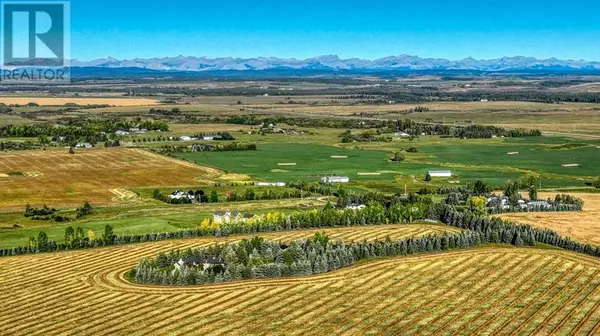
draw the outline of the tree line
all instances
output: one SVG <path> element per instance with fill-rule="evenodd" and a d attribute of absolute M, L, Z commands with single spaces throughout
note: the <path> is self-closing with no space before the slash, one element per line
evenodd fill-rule
<path fill-rule="evenodd" d="M 54 208 L 51 208 L 44 204 L 41 208 L 35 208 L 27 204 L 24 210 L 24 217 L 28 218 L 32 220 L 50 221 L 59 222 L 67 222 L 73 220 L 70 217 L 63 215 L 58 214 L 58 210 Z M 76 208 L 75 213 L 76 219 L 80 219 L 89 215 L 93 213 L 94 209 L 90 203 L 86 201 L 81 207 Z"/>
<path fill-rule="evenodd" d="M 233 142 L 234 143 L 230 143 L 221 145 L 196 144 L 191 147 L 191 151 L 197 152 L 200 151 L 227 152 L 230 151 L 257 151 L 257 145 L 253 143 L 246 144 Z"/>
<path fill-rule="evenodd" d="M 153 193 L 153 198 L 160 201 L 171 204 L 213 203 L 236 202 L 266 200 L 289 199 L 295 198 L 310 197 L 311 193 L 304 193 L 300 190 L 284 191 L 279 193 L 269 189 L 262 192 L 257 192 L 252 188 L 248 188 L 243 193 L 233 192 L 229 192 L 223 197 L 213 190 L 210 194 L 205 194 L 204 190 L 190 190 L 185 194 L 190 197 L 172 198 L 168 195 L 162 194 L 159 189 L 155 189 Z"/>
<path fill-rule="evenodd" d="M 582 253 L 597 257 L 600 257 L 600 246 L 593 246 L 589 244 L 584 244 L 563 236 L 552 230 L 537 228 L 527 225 L 517 224 L 497 218 L 491 218 L 474 213 L 469 210 L 459 211 L 452 206 L 440 204 L 436 204 L 438 216 L 440 221 L 448 225 L 480 233 L 487 237 L 490 242 L 504 243 L 518 239 L 526 243 L 537 242 L 576 252 Z"/>
<path fill-rule="evenodd" d="M 76 248 L 87 248 L 101 246 L 129 244 L 141 242 L 209 236 L 227 236 L 235 234 L 249 234 L 299 229 L 369 225 L 378 225 L 390 223 L 407 223 L 418 220 L 427 219 L 440 221 L 448 225 L 478 233 L 486 242 L 497 243 L 511 243 L 518 246 L 534 244 L 538 242 L 594 256 L 600 256 L 600 246 L 595 247 L 588 244 L 579 243 L 548 229 L 540 229 L 527 225 L 519 225 L 499 219 L 475 213 L 468 209 L 458 210 L 455 206 L 437 203 L 429 204 L 424 202 L 414 203 L 388 202 L 372 202 L 363 209 L 334 209 L 329 203 L 324 209 L 274 216 L 268 216 L 249 221 L 233 221 L 225 223 L 215 223 L 209 226 L 203 226 L 193 229 L 174 232 L 128 235 L 114 235 L 111 225 L 107 225 L 101 238 L 78 240 L 79 245 L 44 240 L 45 244 L 41 245 L 37 244 L 0 250 L 0 256 L 4 256 L 66 250 Z M 33 237 L 34 240 L 39 242 L 39 238 Z"/>
<path fill-rule="evenodd" d="M 267 241 L 259 237 L 237 243 L 180 251 L 172 251 L 167 254 L 162 253 L 155 258 L 143 259 L 132 269 L 128 272 L 128 278 L 138 283 L 171 286 L 200 285 L 210 283 L 218 283 L 251 279 L 270 278 L 311 275 L 325 273 L 355 264 L 357 261 L 379 257 L 402 256 L 447 251 L 455 249 L 464 249 L 487 243 L 485 236 L 475 232 L 464 232 L 459 234 L 446 234 L 442 236 L 430 236 L 404 239 L 393 241 L 389 238 L 372 242 L 355 242 L 347 244 L 341 241 L 332 241 L 325 233 L 316 233 L 312 239 L 291 242 L 290 247 L 279 242 Z M 208 266 L 173 266 L 180 260 L 189 257 L 197 257 L 201 258 L 214 257 L 221 258 L 226 264 Z"/>

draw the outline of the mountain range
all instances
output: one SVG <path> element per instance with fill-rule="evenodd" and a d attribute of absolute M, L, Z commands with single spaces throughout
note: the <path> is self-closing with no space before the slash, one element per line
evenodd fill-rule
<path fill-rule="evenodd" d="M 75 67 L 118 68 L 137 68 L 164 71 L 190 71 L 194 72 L 209 71 L 239 71 L 248 70 L 252 71 L 271 70 L 288 70 L 369 71 L 420 70 L 467 70 L 490 71 L 527 70 L 600 70 L 600 62 L 580 60 L 559 60 L 555 58 L 541 59 L 519 56 L 485 60 L 477 60 L 471 57 L 460 60 L 451 60 L 439 58 L 425 58 L 407 55 L 393 56 L 372 60 L 355 58 L 347 59 L 342 59 L 335 55 L 327 55 L 304 59 L 267 57 L 247 58 L 234 58 L 230 57 L 218 58 L 196 57 L 183 56 L 145 59 L 119 60 L 111 57 L 89 61 L 72 60 L 71 65 Z"/>

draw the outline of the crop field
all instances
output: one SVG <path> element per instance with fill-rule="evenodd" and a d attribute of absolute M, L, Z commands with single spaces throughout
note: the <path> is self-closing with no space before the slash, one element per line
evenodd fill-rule
<path fill-rule="evenodd" d="M 430 166 L 426 165 L 393 163 L 385 160 L 387 152 L 350 150 L 332 146 L 305 144 L 261 144 L 256 151 L 237 152 L 233 155 L 222 152 L 206 152 L 184 153 L 177 154 L 182 157 L 192 161 L 217 167 L 226 170 L 248 175 L 252 177 L 273 181 L 294 181 L 299 180 L 318 181 L 322 175 L 332 174 L 349 176 L 351 180 L 394 180 L 394 175 L 412 173 L 424 176 Z M 357 175 L 361 173 L 374 173 L 375 171 L 383 175 Z M 332 158 L 332 156 L 348 156 L 343 160 Z"/>
<path fill-rule="evenodd" d="M 583 141 L 556 137 L 539 137 L 535 138 L 509 138 L 497 140 L 469 141 L 460 146 L 455 142 L 447 142 L 442 139 L 421 147 L 423 153 L 430 156 L 422 161 L 442 162 L 459 167 L 496 167 L 500 170 L 508 168 L 514 168 L 527 173 L 542 174 L 564 178 L 570 176 L 575 176 L 591 178 L 595 178 L 598 173 L 597 167 L 600 163 L 600 142 L 596 140 Z M 563 168 L 563 164 L 578 164 L 579 166 L 574 169 Z M 519 152 L 519 155 L 507 155 L 512 152 Z"/>
<path fill-rule="evenodd" d="M 189 160 L 267 180 L 295 181 L 299 179 L 317 181 L 321 175 L 332 174 L 350 177 L 351 181 L 373 184 L 379 181 L 387 181 L 392 183 L 396 179 L 402 188 L 406 184 L 415 187 L 426 186 L 422 181 L 427 171 L 433 169 L 451 169 L 454 175 L 453 179 L 465 184 L 480 179 L 497 186 L 503 185 L 507 180 L 515 180 L 528 175 L 534 175 L 540 177 L 545 187 L 575 186 L 583 187 L 585 182 L 591 182 L 597 175 L 597 167 L 600 163 L 600 142 L 593 140 L 584 142 L 562 138 L 541 137 L 539 138 L 471 140 L 426 138 L 411 142 L 352 144 L 364 148 L 359 150 L 326 145 L 299 143 L 259 143 L 257 152 L 239 152 L 235 154 L 216 152 L 182 153 L 178 155 Z M 406 162 L 388 162 L 385 155 L 410 146 L 417 146 L 420 152 L 416 154 L 406 153 Z M 278 166 L 283 162 L 294 162 L 295 166 Z M 562 164 L 580 164 L 576 167 L 563 167 Z M 507 155 L 511 152 L 519 152 L 519 155 Z M 333 157 L 348 156 L 342 160 Z M 260 165 L 255 161 L 260 156 Z M 438 180 L 433 183 L 447 182 Z"/>
<path fill-rule="evenodd" d="M 600 194 L 580 193 L 570 193 L 577 197 L 581 198 L 585 201 L 584 210 L 581 212 L 560 213 L 552 212 L 505 214 L 501 216 L 504 219 L 521 223 L 529 224 L 534 226 L 552 229 L 563 235 L 571 237 L 579 241 L 596 245 L 600 245 Z M 556 193 L 539 193 L 540 198 L 554 197 Z"/>
<path fill-rule="evenodd" d="M 0 176 L 9 175 L 5 177 L 0 177 L 0 208 L 22 207 L 26 204 L 55 206 L 80 204 L 87 200 L 96 204 L 110 204 L 120 202 L 112 191 L 116 189 L 124 189 L 147 186 L 171 186 L 197 184 L 196 178 L 209 179 L 219 177 L 221 173 L 215 169 L 200 166 L 134 149 L 100 149 L 76 150 L 76 154 L 69 154 L 66 148 L 62 151 L 44 151 L 9 153 L 0 154 Z"/>
<path fill-rule="evenodd" d="M 586 256 L 558 250 L 503 248 L 476 249 L 410 257 L 371 260 L 339 271 L 308 277 L 260 280 L 196 287 L 157 287 L 133 285 L 122 277 L 140 258 L 175 248 L 197 247 L 240 238 L 230 237 L 158 242 L 90 250 L 5 258 L 0 259 L 0 300 L 3 310 L 0 320 L 0 327 L 6 335 L 257 335 L 262 334 L 297 335 L 396 334 L 409 335 L 594 335 L 600 333 L 600 261 Z M 411 225 L 352 228 L 329 230 L 330 235 L 347 241 L 382 238 L 389 235 L 394 239 L 444 229 Z M 310 237 L 316 230 L 265 234 L 268 239 L 285 241 Z"/>

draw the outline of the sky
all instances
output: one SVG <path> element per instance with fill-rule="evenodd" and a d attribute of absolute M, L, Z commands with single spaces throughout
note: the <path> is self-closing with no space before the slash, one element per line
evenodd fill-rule
<path fill-rule="evenodd" d="M 393 1 L 387 0 L 356 1 L 320 0 L 246 1 L 164 0 L 71 0 L 71 56 L 82 61 L 107 57 L 123 59 L 176 56 L 241 57 L 269 56 L 287 58 L 307 58 L 315 56 L 335 54 L 343 58 L 362 58 L 371 59 L 402 54 L 453 59 L 467 58 L 487 59 L 518 55 L 545 58 L 600 60 L 600 1 L 512 0 Z"/>

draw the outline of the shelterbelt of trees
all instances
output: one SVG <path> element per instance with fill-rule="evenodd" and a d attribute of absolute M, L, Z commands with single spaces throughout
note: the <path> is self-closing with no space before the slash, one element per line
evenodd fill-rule
<path fill-rule="evenodd" d="M 4 256 L 96 247 L 102 246 L 128 244 L 142 242 L 208 236 L 222 236 L 311 228 L 390 224 L 403 224 L 425 219 L 437 221 L 463 229 L 483 234 L 488 242 L 506 242 L 513 241 L 518 237 L 526 242 L 535 241 L 562 248 L 595 256 L 600 256 L 600 247 L 583 244 L 561 236 L 554 231 L 506 222 L 498 218 L 491 218 L 486 214 L 481 214 L 468 207 L 458 207 L 451 205 L 433 202 L 431 197 L 414 195 L 408 198 L 400 197 L 374 196 L 369 200 L 369 205 L 362 209 L 335 209 L 329 203 L 324 209 L 293 213 L 285 215 L 281 213 L 271 214 L 249 221 L 235 221 L 223 223 L 203 222 L 195 229 L 173 232 L 132 235 L 120 235 L 114 234 L 112 227 L 107 225 L 103 234 L 99 239 L 92 234 L 85 237 L 80 235 L 73 239 L 63 242 L 50 241 L 42 231 L 38 237 L 32 237 L 28 246 L 23 246 L 0 250 L 0 256 Z"/>
<path fill-rule="evenodd" d="M 371 258 L 407 255 L 473 247 L 486 242 L 486 236 L 475 232 L 464 232 L 459 234 L 413 238 L 393 241 L 388 237 L 386 241 L 365 242 L 346 244 L 340 241 L 330 241 L 326 234 L 317 233 L 313 239 L 292 242 L 290 246 L 282 246 L 279 242 L 265 241 L 259 237 L 249 240 L 244 240 L 238 244 L 234 244 L 182 251 L 173 251 L 168 254 L 161 254 L 153 259 L 142 259 L 128 274 L 129 278 L 140 284 L 169 285 L 177 286 L 227 282 L 249 279 L 312 275 L 329 272 L 355 264 L 357 261 Z M 224 261 L 224 265 L 215 265 L 207 268 L 182 265 L 178 268 L 172 266 L 181 259 L 191 257 L 205 258 L 214 257 Z M 518 237 L 513 243 L 519 247 L 527 243 Z"/>
<path fill-rule="evenodd" d="M 77 138 L 84 137 L 97 136 L 101 133 L 113 133 L 118 130 L 127 130 L 134 127 L 157 131 L 169 131 L 168 125 L 164 121 L 144 120 L 135 121 L 117 120 L 75 120 L 69 119 L 60 121 L 56 124 L 7 125 L 0 127 L 0 137 L 37 137 L 42 136 L 55 137 L 59 136 Z"/>
<path fill-rule="evenodd" d="M 580 244 L 559 236 L 552 231 L 535 229 L 529 226 L 517 225 L 497 219 L 490 220 L 468 212 L 458 212 L 452 207 L 442 205 L 433 211 L 439 213 L 439 219 L 445 223 L 463 229 L 463 233 L 403 239 L 396 241 L 391 240 L 345 244 L 341 241 L 331 242 L 325 234 L 316 234 L 314 239 L 294 242 L 289 246 L 274 242 L 265 241 L 257 237 L 251 240 L 245 240 L 237 244 L 217 245 L 207 248 L 172 251 L 168 254 L 160 254 L 155 258 L 143 259 L 128 273 L 128 277 L 138 283 L 145 284 L 178 286 L 187 285 L 197 285 L 250 279 L 308 275 L 324 273 L 352 265 L 359 260 L 377 257 L 398 256 L 471 248 L 484 244 L 502 243 L 517 246 L 533 246 L 539 242 L 578 252 L 600 257 L 600 248 Z M 214 257 L 221 262 L 217 264 L 201 265 L 196 266 L 183 264 L 174 265 L 184 258 L 197 257 L 199 261 Z M 376 214 L 379 209 L 372 209 Z"/>

